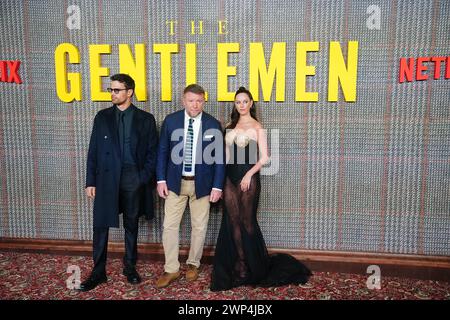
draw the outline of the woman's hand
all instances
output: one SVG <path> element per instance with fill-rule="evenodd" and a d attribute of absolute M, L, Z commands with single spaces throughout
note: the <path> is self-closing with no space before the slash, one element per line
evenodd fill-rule
<path fill-rule="evenodd" d="M 248 174 L 245 174 L 241 181 L 240 186 L 242 191 L 245 192 L 249 190 L 251 181 L 252 175 Z"/>

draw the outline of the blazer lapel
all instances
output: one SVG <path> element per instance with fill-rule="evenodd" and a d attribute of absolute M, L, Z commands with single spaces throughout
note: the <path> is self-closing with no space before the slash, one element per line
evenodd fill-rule
<path fill-rule="evenodd" d="M 200 124 L 200 128 L 199 133 L 197 139 L 196 160 L 197 159 L 196 161 L 198 164 L 201 158 L 201 162 L 203 162 L 203 154 L 205 146 L 204 143 L 203 139 L 205 131 L 208 130 L 208 120 L 207 113 L 203 112 Z"/>
<path fill-rule="evenodd" d="M 176 130 L 180 129 L 183 130 L 183 133 L 180 138 L 179 138 L 177 143 L 182 143 L 181 156 L 184 157 L 184 139 L 185 141 L 184 133 L 185 127 L 184 129 L 185 121 L 185 117 L 186 117 L 184 109 L 176 116 L 174 124 L 175 123 L 176 123 L 175 128 Z"/>

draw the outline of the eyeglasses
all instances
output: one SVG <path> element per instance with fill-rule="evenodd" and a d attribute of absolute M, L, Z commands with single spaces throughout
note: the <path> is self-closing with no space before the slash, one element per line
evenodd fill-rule
<path fill-rule="evenodd" d="M 107 91 L 111 93 L 111 92 L 115 92 L 113 93 L 117 94 L 121 91 L 125 90 L 129 90 L 127 88 L 123 89 L 113 88 L 107 88 Z"/>

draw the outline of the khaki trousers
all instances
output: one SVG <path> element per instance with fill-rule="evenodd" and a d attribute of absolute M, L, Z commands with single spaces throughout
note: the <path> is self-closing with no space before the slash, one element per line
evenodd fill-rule
<path fill-rule="evenodd" d="M 209 196 L 205 196 L 199 199 L 196 198 L 195 191 L 195 184 L 194 180 L 182 180 L 181 185 L 180 196 L 171 191 L 165 201 L 165 214 L 163 228 L 163 244 L 165 256 L 165 263 L 164 268 L 165 272 L 171 273 L 178 272 L 180 267 L 179 258 L 179 230 L 181 221 L 188 201 L 191 215 L 191 239 L 189 255 L 186 263 L 199 267 L 202 255 L 209 216 L 210 205 Z"/>

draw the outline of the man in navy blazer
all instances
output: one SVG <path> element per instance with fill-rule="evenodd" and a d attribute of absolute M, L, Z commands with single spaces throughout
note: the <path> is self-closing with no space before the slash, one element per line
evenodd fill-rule
<path fill-rule="evenodd" d="M 183 103 L 184 109 L 169 115 L 165 118 L 161 128 L 157 159 L 157 189 L 159 196 L 165 199 L 163 239 L 163 244 L 165 255 L 164 273 L 158 280 L 156 284 L 159 288 L 166 287 L 180 276 L 179 249 L 179 229 L 182 217 L 188 201 L 191 215 L 191 240 L 189 256 L 186 262 L 188 267 L 186 277 L 187 281 L 195 281 L 198 277 L 200 262 L 202 256 L 210 209 L 210 202 L 217 202 L 221 197 L 225 172 L 225 160 L 223 138 L 223 133 L 219 121 L 210 115 L 203 111 L 205 100 L 205 92 L 203 88 L 195 83 L 186 87 L 183 94 Z"/>
<path fill-rule="evenodd" d="M 153 115 L 137 108 L 130 102 L 134 93 L 135 81 L 127 74 L 117 74 L 110 77 L 111 83 L 110 91 L 113 106 L 98 112 L 94 120 L 87 159 L 86 187 L 85 191 L 89 198 L 94 199 L 93 220 L 93 254 L 94 266 L 91 274 L 88 279 L 81 284 L 80 290 L 85 291 L 91 290 L 100 284 L 107 281 L 106 272 L 107 248 L 109 227 L 119 227 L 119 214 L 123 212 L 123 223 L 125 231 L 125 249 L 123 274 L 127 277 L 128 282 L 135 284 L 139 283 L 141 279 L 135 268 L 137 256 L 138 219 L 143 213 L 148 220 L 153 217 L 153 196 L 154 176 L 156 164 L 157 136 L 155 120 Z"/>

